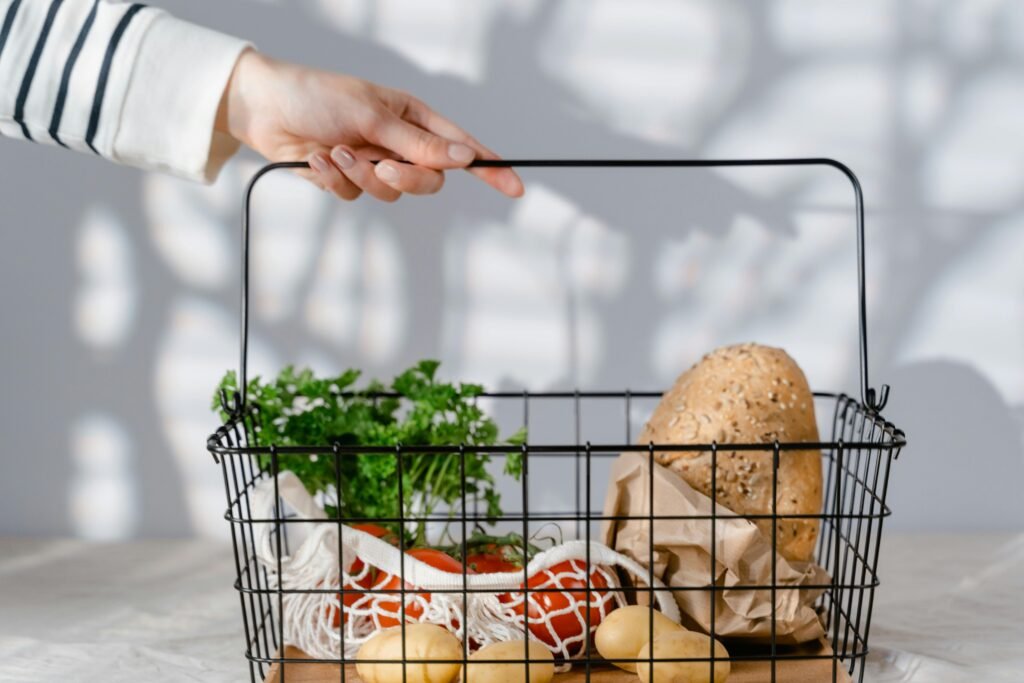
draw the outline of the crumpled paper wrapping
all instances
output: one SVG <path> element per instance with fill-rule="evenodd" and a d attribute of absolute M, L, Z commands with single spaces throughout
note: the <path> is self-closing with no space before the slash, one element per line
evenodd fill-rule
<path fill-rule="evenodd" d="M 758 642 L 771 641 L 771 590 L 728 589 L 738 585 L 771 585 L 772 552 L 770 540 L 753 523 L 717 504 L 715 584 L 727 589 L 715 592 L 715 636 L 748 639 Z M 654 552 L 654 575 L 672 587 L 708 587 L 711 564 L 711 519 L 655 519 L 653 526 Z M 776 554 L 776 643 L 797 644 L 821 638 L 825 633 L 813 605 L 824 589 L 796 588 L 805 585 L 826 585 L 831 580 L 826 570 L 812 563 L 790 562 Z M 620 455 L 613 465 L 603 515 L 646 517 L 651 511 L 649 469 L 651 462 L 647 454 L 633 452 Z M 712 501 L 669 470 L 654 463 L 654 515 L 703 516 L 711 515 Z M 603 522 L 602 541 L 648 568 L 652 531 L 650 521 L 640 519 Z M 711 590 L 674 591 L 675 598 L 684 616 L 684 625 L 711 631 Z M 638 601 L 646 602 L 646 593 L 637 591 Z"/>

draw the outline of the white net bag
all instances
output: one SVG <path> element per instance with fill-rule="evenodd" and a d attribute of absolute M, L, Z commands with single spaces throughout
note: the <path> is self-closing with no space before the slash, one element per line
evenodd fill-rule
<path fill-rule="evenodd" d="M 636 562 L 597 542 L 569 541 L 537 554 L 526 566 L 527 590 L 523 590 L 524 571 L 479 574 L 445 571 L 428 563 L 429 557 L 414 550 L 403 555 L 399 549 L 369 533 L 338 523 L 313 524 L 311 530 L 290 555 L 277 556 L 272 524 L 255 524 L 255 555 L 266 570 L 270 588 L 286 591 L 344 587 L 352 593 L 284 593 L 282 614 L 285 641 L 315 658 L 338 659 L 343 647 L 346 657 L 354 657 L 361 645 L 380 629 L 400 624 L 403 598 L 398 594 L 361 592 L 400 590 L 402 574 L 405 578 L 404 615 L 407 623 L 431 623 L 445 627 L 474 650 L 491 643 L 522 639 L 524 634 L 548 647 L 556 657 L 566 661 L 584 655 L 587 640 L 606 615 L 623 603 L 613 569 L 617 565 L 643 581 L 649 572 Z M 284 470 L 277 478 L 276 492 L 298 518 L 327 519 L 295 474 Z M 254 489 L 252 517 L 267 518 L 276 510 L 275 481 L 269 478 Z M 669 590 L 654 591 L 661 612 L 678 623 L 678 608 Z M 588 599 L 586 567 L 591 566 Z M 653 588 L 664 589 L 664 585 L 655 577 Z M 566 589 L 558 592 L 532 592 L 551 588 Z M 339 563 L 338 526 L 342 532 Z M 466 588 L 477 592 L 462 593 L 463 580 Z"/>

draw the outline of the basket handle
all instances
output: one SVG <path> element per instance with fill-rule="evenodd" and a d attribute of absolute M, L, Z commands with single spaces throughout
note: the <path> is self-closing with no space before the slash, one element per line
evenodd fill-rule
<path fill-rule="evenodd" d="M 545 159 L 475 160 L 469 167 L 624 168 L 692 168 L 737 167 L 823 166 L 835 168 L 846 177 L 853 188 L 855 201 L 859 336 L 860 395 L 862 405 L 869 410 L 878 413 L 886 406 L 890 386 L 883 384 L 877 392 L 869 382 L 866 295 L 865 288 L 864 209 L 862 189 L 858 178 L 848 166 L 834 159 L 821 158 L 717 159 Z M 309 168 L 308 162 L 292 161 L 271 163 L 258 170 L 249 181 L 244 196 L 242 213 L 241 290 L 241 333 L 238 389 L 230 399 L 222 394 L 221 399 L 224 410 L 239 416 L 245 408 L 247 396 L 247 361 L 249 322 L 249 268 L 251 199 L 256 183 L 269 172 L 280 169 Z"/>

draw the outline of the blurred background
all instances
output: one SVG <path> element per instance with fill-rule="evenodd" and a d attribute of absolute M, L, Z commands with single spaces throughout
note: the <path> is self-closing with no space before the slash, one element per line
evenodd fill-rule
<path fill-rule="evenodd" d="M 906 430 L 912 444 L 893 468 L 891 528 L 921 532 L 1024 529 L 1024 170 L 1024 4 L 1013 0 L 865 0 L 855 3 L 700 0 L 431 0 L 308 0 L 283 2 L 159 0 L 172 13 L 246 38 L 276 56 L 349 73 L 414 92 L 508 157 L 699 157 L 833 156 L 860 174 L 867 200 L 868 278 L 872 384 L 893 386 L 885 416 Z M 336 201 L 286 174 L 269 177 L 257 196 L 254 247 L 254 372 L 271 373 L 290 361 L 330 373 L 354 366 L 386 379 L 423 357 L 439 358 L 444 376 L 480 382 L 494 389 L 661 389 L 717 344 L 752 340 L 784 346 L 805 369 L 815 389 L 857 392 L 854 231 L 851 188 L 834 169 L 729 171 L 526 171 L 527 196 L 513 203 L 456 173 L 438 198 L 406 198 L 394 206 Z M 53 148 L 4 141 L 0 148 L 0 307 L 3 347 L 0 359 L 0 534 L 112 538 L 227 535 L 221 475 L 204 446 L 216 423 L 209 399 L 223 372 L 237 366 L 238 218 L 242 188 L 260 162 L 240 155 L 210 187 L 122 168 Z"/>

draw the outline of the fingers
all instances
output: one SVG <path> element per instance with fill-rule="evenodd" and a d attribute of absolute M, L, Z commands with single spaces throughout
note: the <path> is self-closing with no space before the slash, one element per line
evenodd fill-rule
<path fill-rule="evenodd" d="M 395 190 L 406 193 L 420 195 L 437 193 L 444 184 L 444 173 L 441 171 L 391 160 L 385 160 L 378 163 L 374 170 L 376 178 Z"/>
<path fill-rule="evenodd" d="M 410 97 L 403 115 L 413 123 L 444 138 L 464 144 L 474 150 L 477 159 L 500 159 L 498 155 L 484 146 L 471 135 L 453 122 L 436 112 L 420 100 Z M 521 179 L 512 168 L 478 168 L 469 170 L 474 175 L 480 178 L 499 191 L 513 198 L 522 196 L 524 189 Z"/>
<path fill-rule="evenodd" d="M 323 152 L 316 152 L 309 157 L 310 168 L 315 174 L 314 182 L 318 183 L 325 189 L 332 192 L 340 198 L 347 200 L 355 200 L 363 191 L 344 175 L 328 158 L 327 154 Z"/>
<path fill-rule="evenodd" d="M 395 152 L 411 163 L 433 169 L 444 169 L 464 167 L 475 158 L 476 152 L 468 145 L 461 142 L 451 141 L 413 124 L 389 112 L 384 112 L 366 136 L 369 141 Z"/>
<path fill-rule="evenodd" d="M 518 174 L 511 168 L 491 167 L 493 168 L 478 168 L 470 169 L 471 173 L 502 193 L 512 198 L 521 197 L 525 191 L 523 183 Z M 475 148 L 479 159 L 500 159 L 499 155 L 478 144 Z"/>
<path fill-rule="evenodd" d="M 330 157 L 334 164 L 351 182 L 377 199 L 387 202 L 393 202 L 400 197 L 402 189 L 392 187 L 376 176 L 374 165 L 369 158 L 361 158 L 355 154 L 353 150 L 343 146 L 337 146 L 331 150 Z"/>
<path fill-rule="evenodd" d="M 309 156 L 310 178 L 314 183 L 346 200 L 355 199 L 364 191 L 382 201 L 393 202 L 404 193 L 422 195 L 435 193 L 443 187 L 444 175 L 442 171 L 400 162 L 386 158 L 374 164 L 372 158 L 386 156 L 371 148 L 357 153 L 345 146 L 336 146 L 329 154 L 319 151 Z"/>

